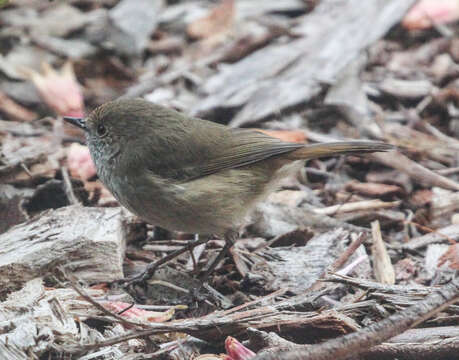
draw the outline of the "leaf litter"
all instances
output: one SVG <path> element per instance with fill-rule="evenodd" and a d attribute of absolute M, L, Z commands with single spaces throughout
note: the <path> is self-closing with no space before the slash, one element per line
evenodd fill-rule
<path fill-rule="evenodd" d="M 254 2 L 249 0 L 185 1 L 106 0 L 95 2 L 76 0 L 69 2 L 0 2 L 0 212 L 0 324 L 0 355 L 9 359 L 49 358 L 110 359 L 204 359 L 295 358 L 428 359 L 454 358 L 459 348 L 458 285 L 453 279 L 458 267 L 459 151 L 459 55 L 457 1 L 372 1 L 293 0 Z M 160 267 L 147 283 L 124 289 L 116 285 L 116 280 L 141 272 L 149 262 L 158 261 L 189 244 L 195 235 L 168 231 L 145 223 L 123 209 L 99 181 L 81 133 L 63 124 L 61 116 L 82 116 L 100 104 L 119 97 L 139 97 L 231 126 L 253 127 L 286 141 L 310 143 L 355 138 L 385 141 L 398 147 L 396 151 L 364 157 L 333 158 L 309 161 L 297 176 L 284 181 L 280 189 L 259 206 L 237 242 L 199 293 L 196 277 L 223 247 L 223 241 L 213 237 Z"/>

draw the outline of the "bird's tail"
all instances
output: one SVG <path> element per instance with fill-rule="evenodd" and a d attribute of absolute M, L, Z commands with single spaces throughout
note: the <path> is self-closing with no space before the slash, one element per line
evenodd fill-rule
<path fill-rule="evenodd" d="M 293 160 L 310 159 L 340 155 L 351 154 L 359 155 L 360 153 L 383 152 L 396 148 L 389 144 L 379 142 L 365 141 L 344 141 L 340 142 L 324 143 L 309 145 L 291 152 L 289 157 Z"/>

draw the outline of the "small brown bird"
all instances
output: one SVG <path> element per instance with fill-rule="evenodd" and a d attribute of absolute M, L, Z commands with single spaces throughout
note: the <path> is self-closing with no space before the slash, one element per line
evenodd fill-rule
<path fill-rule="evenodd" d="M 389 150 L 393 146 L 382 143 L 366 141 L 348 141 L 309 145 L 285 142 L 255 130 L 232 128 L 201 119 L 193 118 L 181 113 L 141 99 L 126 99 L 109 102 L 98 107 L 86 118 L 64 118 L 69 122 L 78 126 L 85 131 L 87 142 L 100 179 L 119 201 L 125 207 L 148 222 L 168 229 L 200 234 L 217 235 L 224 237 L 227 243 L 224 250 L 231 246 L 246 218 L 257 203 L 269 193 L 280 179 L 303 166 L 304 160 L 352 153 L 357 154 Z"/>

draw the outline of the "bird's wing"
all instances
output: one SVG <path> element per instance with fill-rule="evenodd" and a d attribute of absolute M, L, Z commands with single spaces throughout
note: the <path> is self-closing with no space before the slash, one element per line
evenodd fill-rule
<path fill-rule="evenodd" d="M 304 144 L 290 143 L 282 141 L 255 130 L 245 129 L 235 129 L 195 118 L 189 127 L 179 127 L 172 136 L 169 130 L 167 134 L 156 140 L 164 143 L 164 146 L 155 146 L 156 152 L 155 156 L 149 159 L 149 169 L 154 175 L 180 182 L 188 181 L 213 174 L 222 170 L 240 167 L 261 161 L 277 155 L 293 151 L 304 146 Z M 157 149 L 163 149 L 159 153 Z M 158 133 L 158 137 L 162 136 Z"/>
<path fill-rule="evenodd" d="M 294 151 L 295 150 L 304 147 L 304 144 L 292 143 L 285 142 L 267 135 L 259 131 L 246 129 L 227 129 L 226 137 L 228 140 L 223 143 L 222 147 L 205 158 L 205 161 L 199 161 L 192 165 L 195 173 L 193 178 L 197 178 L 215 173 L 222 170 L 244 166 L 270 158 L 274 156 Z"/>

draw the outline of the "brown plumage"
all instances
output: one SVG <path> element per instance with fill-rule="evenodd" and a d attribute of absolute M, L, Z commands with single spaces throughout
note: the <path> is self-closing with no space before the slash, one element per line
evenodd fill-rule
<path fill-rule="evenodd" d="M 174 230 L 204 234 L 215 234 L 229 237 L 235 234 L 255 205 L 274 188 L 279 179 L 301 167 L 306 159 L 354 153 L 361 153 L 390 150 L 391 146 L 386 144 L 366 141 L 349 141 L 310 145 L 285 142 L 255 130 L 245 129 L 235 129 L 204 120 L 189 117 L 173 110 L 139 99 L 129 99 L 106 103 L 92 112 L 87 119 L 67 119 L 85 130 L 88 144 L 100 178 L 122 205 L 152 224 Z"/>

